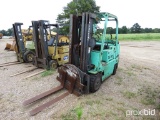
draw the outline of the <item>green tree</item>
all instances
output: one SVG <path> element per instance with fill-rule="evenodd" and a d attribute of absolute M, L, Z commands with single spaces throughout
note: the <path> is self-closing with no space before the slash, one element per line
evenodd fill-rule
<path fill-rule="evenodd" d="M 115 34 L 115 29 L 111 28 L 113 27 L 108 27 L 107 29 L 107 33 L 110 34 Z"/>
<path fill-rule="evenodd" d="M 60 27 L 60 34 L 68 34 L 69 32 L 69 26 L 63 26 L 65 24 L 69 24 L 69 18 L 70 14 L 77 14 L 79 15 L 83 13 L 84 12 L 90 12 L 94 13 L 95 12 L 99 12 L 99 9 L 100 7 L 96 5 L 96 4 L 95 0 L 72 0 L 71 2 L 67 4 L 67 6 L 63 8 L 63 12 L 60 14 L 58 14 L 57 19 L 56 19 L 59 24 L 64 24 L 61 26 Z"/>
<path fill-rule="evenodd" d="M 11 36 L 13 32 L 13 28 L 9 28 L 7 31 L 7 35 L 10 36 Z"/>
<path fill-rule="evenodd" d="M 128 30 L 126 26 L 122 26 L 121 31 L 123 34 L 126 34 Z"/>
<path fill-rule="evenodd" d="M 160 33 L 160 28 L 157 28 L 153 29 L 153 32 L 156 33 Z"/>
<path fill-rule="evenodd" d="M 0 30 L 0 34 L 1 33 L 5 36 L 11 36 L 13 32 L 13 28 L 11 28 L 7 30 Z"/>
<path fill-rule="evenodd" d="M 131 28 L 131 32 L 134 33 L 140 33 L 141 31 L 141 26 L 137 23 L 135 23 Z"/>
<path fill-rule="evenodd" d="M 146 33 L 152 33 L 152 28 L 145 28 L 144 31 Z"/>
<path fill-rule="evenodd" d="M 5 30 L 0 30 L 0 33 L 4 34 L 3 35 L 3 36 L 7 36 L 7 31 Z"/>

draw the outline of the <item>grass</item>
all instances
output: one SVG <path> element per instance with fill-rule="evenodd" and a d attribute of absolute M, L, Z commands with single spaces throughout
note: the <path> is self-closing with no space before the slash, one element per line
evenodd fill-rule
<path fill-rule="evenodd" d="M 116 76 L 118 77 L 115 79 L 117 79 L 114 83 L 118 85 L 121 85 L 123 81 L 123 80 L 120 76 Z"/>
<path fill-rule="evenodd" d="M 67 112 L 67 114 L 61 116 L 63 120 L 81 120 L 82 114 L 83 114 L 83 110 L 81 106 L 79 106 Z"/>
<path fill-rule="evenodd" d="M 160 102 L 156 107 L 156 110 L 157 108 L 160 112 Z"/>
<path fill-rule="evenodd" d="M 125 109 L 122 107 L 117 107 L 117 110 L 122 112 L 123 116 L 126 116 L 126 109 Z"/>
<path fill-rule="evenodd" d="M 55 70 L 47 70 L 41 73 L 41 77 L 44 77 L 54 74 Z"/>
<path fill-rule="evenodd" d="M 119 34 L 119 38 L 118 36 L 119 40 L 159 40 L 160 42 L 160 33 L 141 33 L 139 34 Z"/>
<path fill-rule="evenodd" d="M 134 64 L 133 64 L 130 66 L 134 69 L 142 69 L 142 67 Z"/>
<path fill-rule="evenodd" d="M 154 98 L 144 98 L 146 99 L 141 99 L 141 103 L 145 105 L 154 105 L 155 103 L 155 102 Z"/>
<path fill-rule="evenodd" d="M 127 76 L 129 76 L 136 75 L 130 71 L 125 72 L 129 75 Z"/>
<path fill-rule="evenodd" d="M 128 91 L 124 91 L 126 92 L 122 92 L 124 96 L 125 97 L 130 99 L 136 97 L 136 93 L 135 93 Z"/>
<path fill-rule="evenodd" d="M 151 70 L 151 69 L 144 66 L 137 66 L 139 65 L 132 64 L 131 67 L 133 69 L 143 70 L 143 69 L 147 70 Z"/>
<path fill-rule="evenodd" d="M 141 103 L 145 105 L 155 105 L 156 103 L 156 99 L 158 96 L 159 90 L 154 89 L 156 88 L 152 88 L 149 86 L 145 87 L 147 86 L 143 86 L 143 88 L 139 89 L 139 94 L 143 96 L 143 99 L 141 99 Z"/>
<path fill-rule="evenodd" d="M 108 101 L 112 101 L 114 99 L 110 97 L 109 97 L 105 99 Z"/>
<path fill-rule="evenodd" d="M 100 100 L 87 100 L 85 103 L 86 105 L 90 105 L 91 106 L 95 104 L 102 104 Z"/>

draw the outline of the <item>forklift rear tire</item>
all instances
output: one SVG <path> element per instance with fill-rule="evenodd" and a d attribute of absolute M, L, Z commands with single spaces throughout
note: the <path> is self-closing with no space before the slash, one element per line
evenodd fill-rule
<path fill-rule="evenodd" d="M 102 75 L 103 74 L 99 73 L 95 75 L 90 75 L 90 92 L 92 92 L 92 93 L 97 91 L 100 87 L 102 82 Z"/>
<path fill-rule="evenodd" d="M 112 75 L 115 75 L 118 67 L 118 63 L 117 62 L 114 66 L 113 72 Z"/>
<path fill-rule="evenodd" d="M 35 56 L 34 52 L 30 51 L 26 51 L 24 54 L 24 61 L 27 62 L 32 62 L 33 60 L 34 54 Z"/>
<path fill-rule="evenodd" d="M 49 63 L 50 69 L 56 69 L 58 65 L 57 62 L 58 61 L 52 60 L 51 59 Z"/>

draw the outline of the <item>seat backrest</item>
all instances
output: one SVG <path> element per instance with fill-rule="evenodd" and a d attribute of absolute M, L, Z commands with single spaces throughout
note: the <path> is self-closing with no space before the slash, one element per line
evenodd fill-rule
<path fill-rule="evenodd" d="M 55 38 L 51 37 L 51 39 L 47 42 L 48 44 L 48 46 L 53 46 L 53 44 L 55 40 Z"/>

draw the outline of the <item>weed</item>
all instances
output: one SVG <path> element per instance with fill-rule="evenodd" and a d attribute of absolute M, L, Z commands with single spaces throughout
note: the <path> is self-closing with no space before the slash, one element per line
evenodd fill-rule
<path fill-rule="evenodd" d="M 78 117 L 78 120 L 80 120 L 82 116 L 83 112 L 82 107 L 78 106 L 80 107 L 78 107 L 75 109 L 77 117 Z"/>
<path fill-rule="evenodd" d="M 42 72 L 41 76 L 44 77 L 54 74 L 55 70 L 47 70 L 43 72 Z"/>
<path fill-rule="evenodd" d="M 123 93 L 123 94 L 125 97 L 130 99 L 136 97 L 136 93 L 131 92 L 127 91 L 126 91 L 124 92 Z"/>
<path fill-rule="evenodd" d="M 74 109 L 73 109 L 68 112 L 66 113 L 68 114 L 63 115 L 65 114 L 61 115 L 61 116 L 63 120 L 75 120 L 77 118 L 79 120 L 81 119 L 83 112 L 82 108 L 83 107 L 79 106 L 77 107 Z"/>

